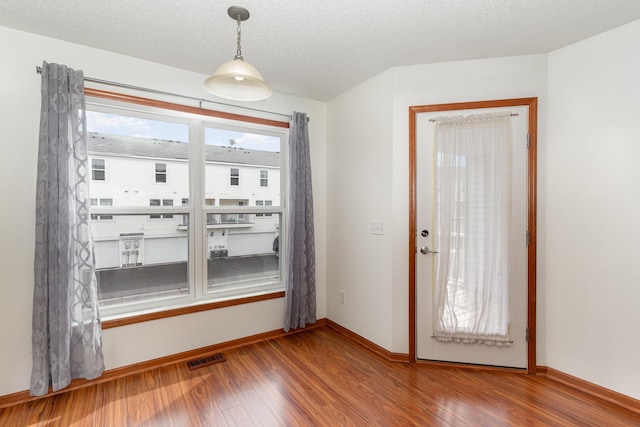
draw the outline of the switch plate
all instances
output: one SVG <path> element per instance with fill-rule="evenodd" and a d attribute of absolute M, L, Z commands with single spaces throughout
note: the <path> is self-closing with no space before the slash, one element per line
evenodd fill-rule
<path fill-rule="evenodd" d="M 371 234 L 378 235 L 384 235 L 384 221 L 378 220 L 372 220 L 371 223 Z"/>
<path fill-rule="evenodd" d="M 346 292 L 343 290 L 341 290 L 339 294 L 339 301 L 341 304 L 345 304 Z"/>

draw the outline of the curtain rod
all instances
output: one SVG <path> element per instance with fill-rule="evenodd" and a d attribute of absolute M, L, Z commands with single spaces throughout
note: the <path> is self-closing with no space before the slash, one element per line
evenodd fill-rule
<path fill-rule="evenodd" d="M 84 77 L 84 81 L 112 86 L 129 89 L 162 95 L 166 95 L 186 99 L 197 101 L 200 103 L 200 108 L 202 108 L 202 103 L 205 102 L 210 103 L 259 112 L 278 115 L 292 119 L 291 115 L 254 108 L 225 103 L 206 99 L 193 97 L 185 95 L 168 92 L 121 83 L 88 77 Z M 36 66 L 36 74 L 42 74 L 42 66 Z M 311 121 L 308 117 L 306 121 Z"/>
<path fill-rule="evenodd" d="M 429 122 L 436 122 L 437 119 L 435 118 L 431 118 L 427 120 L 429 120 Z M 510 116 L 519 116 L 519 113 L 510 113 Z"/>

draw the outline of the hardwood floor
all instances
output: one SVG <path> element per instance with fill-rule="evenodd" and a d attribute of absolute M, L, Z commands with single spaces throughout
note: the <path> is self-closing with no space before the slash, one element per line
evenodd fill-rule
<path fill-rule="evenodd" d="M 181 363 L 0 410 L 0 426 L 284 426 L 413 426 L 640 426 L 640 415 L 600 400 L 551 380 L 517 373 L 463 369 L 447 367 L 391 363 L 375 355 L 326 327 L 225 351 L 226 361 L 194 370 Z"/>

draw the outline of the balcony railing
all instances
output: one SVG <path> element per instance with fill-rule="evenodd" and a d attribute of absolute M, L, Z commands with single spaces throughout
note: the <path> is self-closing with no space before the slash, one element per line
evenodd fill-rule
<path fill-rule="evenodd" d="M 248 224 L 252 223 L 251 218 L 252 220 L 253 215 L 249 214 L 207 214 L 207 225 L 232 224 Z"/>
<path fill-rule="evenodd" d="M 207 214 L 207 226 L 245 225 L 254 225 L 253 221 L 255 214 Z M 187 229 L 189 224 L 189 218 L 187 215 L 183 215 L 177 229 L 183 230 Z"/>

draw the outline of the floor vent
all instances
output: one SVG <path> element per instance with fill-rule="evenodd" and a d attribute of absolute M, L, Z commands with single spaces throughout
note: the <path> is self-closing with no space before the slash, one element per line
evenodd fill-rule
<path fill-rule="evenodd" d="M 226 360 L 222 353 L 219 353 L 197 359 L 187 362 L 187 365 L 190 370 L 192 370 L 206 366 L 225 361 Z"/>

